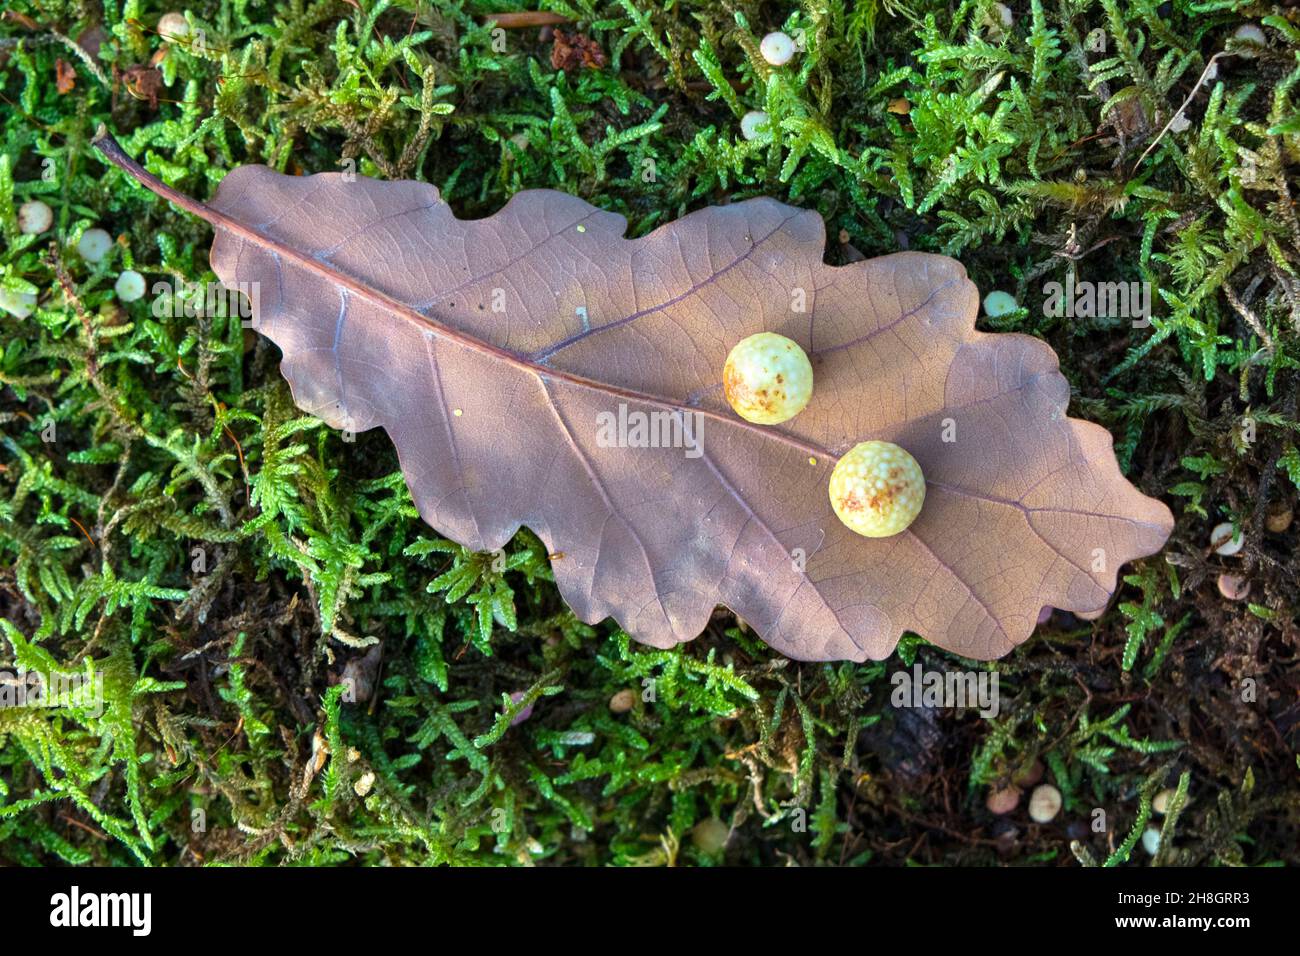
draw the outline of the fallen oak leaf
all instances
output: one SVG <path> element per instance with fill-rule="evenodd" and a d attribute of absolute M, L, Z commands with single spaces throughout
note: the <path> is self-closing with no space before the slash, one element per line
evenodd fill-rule
<path fill-rule="evenodd" d="M 818 215 L 762 198 L 694 212 L 637 240 L 624 239 L 625 220 L 560 192 L 521 191 L 491 218 L 459 221 L 432 185 L 329 173 L 290 178 L 256 165 L 231 170 L 208 205 L 183 195 L 145 171 L 102 129 L 97 148 L 138 182 L 215 227 L 211 265 L 227 288 L 257 282 L 255 326 L 283 349 L 282 371 L 300 408 L 350 432 L 385 427 L 423 519 L 445 536 L 475 551 L 496 551 L 524 524 L 564 559 L 553 566 L 556 585 L 579 617 L 591 624 L 611 615 L 635 638 L 662 648 L 696 637 L 718 603 L 731 608 L 776 650 L 798 659 L 882 659 L 908 629 L 968 658 L 998 658 L 1029 636 L 1044 605 L 1094 615 L 1104 610 L 1123 562 L 1159 551 L 1172 529 L 1170 510 L 1123 479 L 1106 430 L 1065 416 L 1070 391 L 1050 347 L 1030 336 L 976 332 L 978 293 L 957 261 L 925 253 L 902 253 L 836 267 L 823 264 L 824 224 Z M 866 539 L 849 531 L 832 513 L 826 483 L 838 456 L 868 437 L 900 444 L 920 462 L 928 482 L 924 508 L 911 527 L 892 538 Z M 778 427 L 754 426 L 732 413 L 718 381 L 730 346 L 758 331 L 773 331 L 798 341 L 815 363 L 815 397 L 802 414 Z M 632 426 L 609 448 L 610 423 L 634 420 L 684 447 L 633 440 Z"/>

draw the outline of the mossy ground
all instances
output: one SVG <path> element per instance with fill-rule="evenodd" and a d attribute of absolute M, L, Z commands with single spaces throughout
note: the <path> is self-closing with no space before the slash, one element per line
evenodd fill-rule
<path fill-rule="evenodd" d="M 1293 6 L 1216 0 L 1012 0 L 1010 25 L 991 2 L 546 2 L 566 19 L 555 69 L 556 34 L 528 25 L 493 33 L 493 3 L 191 0 L 187 39 L 164 43 L 156 1 L 12 0 L 0 20 L 0 283 L 39 298 L 30 318 L 0 314 L 0 660 L 38 670 L 91 668 L 104 672 L 105 711 L 0 710 L 0 859 L 10 863 L 617 863 L 1146 863 L 1137 833 L 1164 820 L 1163 863 L 1297 863 L 1300 726 L 1295 531 L 1269 532 L 1296 503 L 1300 232 L 1293 200 L 1300 120 L 1295 103 L 1300 26 Z M 722 614 L 696 642 L 666 653 L 634 645 L 612 625 L 582 626 L 558 598 L 540 542 L 522 533 L 503 556 L 464 554 L 419 522 L 382 434 L 347 440 L 293 409 L 272 348 L 231 319 L 154 315 L 151 297 L 123 305 L 112 286 L 127 267 L 154 281 L 206 282 L 209 232 L 109 169 L 87 143 L 101 122 L 164 180 L 203 198 L 232 166 L 257 161 L 291 172 L 339 169 L 435 182 L 461 216 L 489 215 L 519 188 L 556 187 L 626 215 L 635 235 L 701 206 L 764 193 L 824 214 L 832 262 L 915 247 L 959 256 L 982 290 L 1007 289 L 1023 307 L 984 324 L 1050 341 L 1074 390 L 1071 413 L 1106 424 L 1131 480 L 1173 506 L 1179 522 L 1165 553 L 1129 568 L 1115 607 L 1092 624 L 1059 615 L 998 667 L 1001 714 L 892 708 L 889 674 L 917 658 L 932 670 L 973 666 L 911 637 L 883 664 L 791 664 Z M 1154 319 L 1045 317 L 1044 284 L 1078 280 L 1151 282 Z M 1053 824 L 990 816 L 984 798 L 1038 760 L 1066 799 Z M 774 71 L 757 56 L 757 38 L 782 26 L 804 46 L 789 67 Z M 39 197 L 55 210 L 51 234 L 21 236 L 13 208 Z M 118 239 L 108 260 L 92 266 L 71 250 L 94 224 Z M 1230 559 L 1211 553 L 1210 528 L 1225 519 L 1245 529 L 1245 549 Z M 1151 817 L 1152 794 L 1183 781 L 1183 812 Z M 1224 569 L 1250 580 L 1248 601 L 1226 601 L 1215 584 Z M 777 132 L 742 140 L 739 118 L 766 109 Z M 734 831 L 721 851 L 702 822 L 716 818 Z M 1247 21 L 1262 29 L 1263 48 L 1232 38 Z M 359 699 L 341 700 L 345 673 Z"/>

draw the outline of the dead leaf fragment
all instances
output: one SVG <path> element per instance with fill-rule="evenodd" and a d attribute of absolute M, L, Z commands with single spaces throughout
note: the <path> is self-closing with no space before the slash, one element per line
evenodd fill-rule
<path fill-rule="evenodd" d="M 602 69 L 607 63 L 606 55 L 597 41 L 579 33 L 567 33 L 558 29 L 555 31 L 551 57 L 551 62 L 554 69 L 572 72 L 581 68 L 592 69 Z"/>
<path fill-rule="evenodd" d="M 76 78 L 75 70 L 72 65 L 62 58 L 58 58 L 55 63 L 56 83 L 57 92 L 62 95 L 69 93 L 75 88 Z"/>
<path fill-rule="evenodd" d="M 354 791 L 358 797 L 364 798 L 369 794 L 376 780 L 376 774 L 372 771 L 365 771 L 354 783 Z"/>
<path fill-rule="evenodd" d="M 144 65 L 132 65 L 119 74 L 125 89 L 135 99 L 147 101 L 152 109 L 157 109 L 163 84 L 162 72 L 155 67 Z"/>

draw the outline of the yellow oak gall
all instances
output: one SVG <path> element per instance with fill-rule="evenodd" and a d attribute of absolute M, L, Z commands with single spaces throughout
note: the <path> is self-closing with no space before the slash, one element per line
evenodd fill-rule
<path fill-rule="evenodd" d="M 805 408 L 813 393 L 813 371 L 807 355 L 797 343 L 781 335 L 763 331 L 740 341 L 728 354 L 723 373 L 724 392 L 729 403 L 738 415 L 750 422 L 766 425 L 779 424 L 792 418 Z"/>
<path fill-rule="evenodd" d="M 835 513 L 846 526 L 858 534 L 875 538 L 892 536 L 906 529 L 921 511 L 925 495 L 925 483 L 921 467 L 907 451 L 892 442 L 868 441 L 857 445 L 839 460 L 832 472 L 829 483 L 829 495 Z"/>

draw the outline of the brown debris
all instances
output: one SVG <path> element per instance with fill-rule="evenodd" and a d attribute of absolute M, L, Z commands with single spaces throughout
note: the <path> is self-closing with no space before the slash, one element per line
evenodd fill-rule
<path fill-rule="evenodd" d="M 58 58 L 55 63 L 56 85 L 57 92 L 61 95 L 69 94 L 75 87 L 76 81 L 76 73 L 72 65 L 62 58 Z"/>
<path fill-rule="evenodd" d="M 552 50 L 551 61 L 553 68 L 569 73 L 581 68 L 592 69 L 602 69 L 607 63 L 607 57 L 597 41 L 578 33 L 569 34 L 557 29 Z"/>
<path fill-rule="evenodd" d="M 123 71 L 115 71 L 115 79 L 120 79 L 125 89 L 133 98 L 147 101 L 152 109 L 158 109 L 159 98 L 163 85 L 163 76 L 157 68 L 140 64 L 132 66 Z"/>

